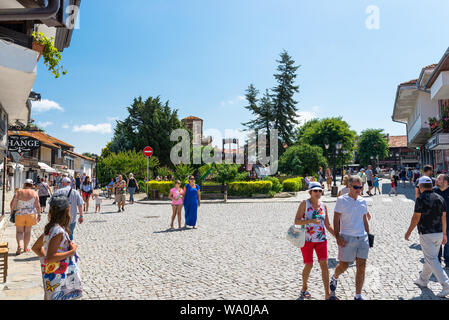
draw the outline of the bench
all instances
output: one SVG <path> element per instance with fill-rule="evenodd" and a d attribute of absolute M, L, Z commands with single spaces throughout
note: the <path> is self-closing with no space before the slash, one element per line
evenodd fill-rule
<path fill-rule="evenodd" d="M 8 244 L 7 242 L 3 242 L 1 243 L 0 244 L 0 271 L 3 275 L 3 282 L 6 282 L 8 267 Z"/>
<path fill-rule="evenodd" d="M 227 201 L 227 185 L 201 185 L 200 188 L 201 196 L 204 195 L 208 195 L 206 196 L 219 194 L 223 195 L 224 202 L 226 203 Z"/>

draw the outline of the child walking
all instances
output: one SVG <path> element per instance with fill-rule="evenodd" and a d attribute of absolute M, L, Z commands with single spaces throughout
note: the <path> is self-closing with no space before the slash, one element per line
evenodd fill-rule
<path fill-rule="evenodd" d="M 374 195 L 376 195 L 376 191 L 377 193 L 377 190 L 380 195 L 381 193 L 379 186 L 379 178 L 377 174 L 376 174 L 374 178 L 374 186 L 375 190 L 374 191 Z"/>
<path fill-rule="evenodd" d="M 389 196 L 392 196 L 390 195 L 394 192 L 397 197 L 397 192 L 396 188 L 397 190 L 396 182 L 394 178 L 395 177 L 391 178 L 391 188 L 389 192 Z"/>
<path fill-rule="evenodd" d="M 101 211 L 101 207 L 102 199 L 101 200 L 98 193 L 94 193 L 93 196 L 94 201 L 95 199 L 95 213 L 99 212 Z"/>

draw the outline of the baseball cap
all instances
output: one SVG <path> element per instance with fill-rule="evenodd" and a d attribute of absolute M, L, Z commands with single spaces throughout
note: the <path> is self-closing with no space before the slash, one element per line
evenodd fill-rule
<path fill-rule="evenodd" d="M 432 184 L 432 179 L 430 177 L 426 176 L 423 176 L 419 178 L 418 181 L 418 185 L 423 184 Z"/>
<path fill-rule="evenodd" d="M 71 183 L 71 182 L 70 178 L 66 177 L 65 177 L 60 181 L 63 183 Z"/>
<path fill-rule="evenodd" d="M 32 179 L 26 179 L 24 182 L 24 184 L 29 184 L 33 185 L 34 183 Z"/>
<path fill-rule="evenodd" d="M 49 202 L 50 207 L 56 208 L 60 210 L 64 210 L 70 206 L 68 205 L 70 205 L 67 197 L 63 195 L 58 195 L 51 197 L 51 198 Z"/>
<path fill-rule="evenodd" d="M 308 191 L 313 190 L 323 190 L 320 183 L 316 182 L 310 182 L 308 187 Z"/>

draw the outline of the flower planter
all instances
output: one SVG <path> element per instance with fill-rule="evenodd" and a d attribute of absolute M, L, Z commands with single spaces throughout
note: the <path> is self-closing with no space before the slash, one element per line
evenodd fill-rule
<path fill-rule="evenodd" d="M 44 45 L 38 42 L 34 41 L 33 40 L 32 49 L 34 51 L 40 52 L 39 53 L 39 57 L 38 55 L 37 61 L 39 61 L 41 56 L 44 51 L 45 47 Z"/>

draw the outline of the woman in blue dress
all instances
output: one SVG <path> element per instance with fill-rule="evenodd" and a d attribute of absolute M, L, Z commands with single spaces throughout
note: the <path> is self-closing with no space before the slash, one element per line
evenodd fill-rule
<path fill-rule="evenodd" d="M 195 180 L 194 176 L 189 176 L 189 183 L 185 185 L 184 190 L 184 197 L 185 219 L 185 227 L 190 226 L 196 229 L 197 215 L 197 211 L 200 204 L 201 199 L 200 194 L 200 190 L 199 185 L 195 184 Z"/>

